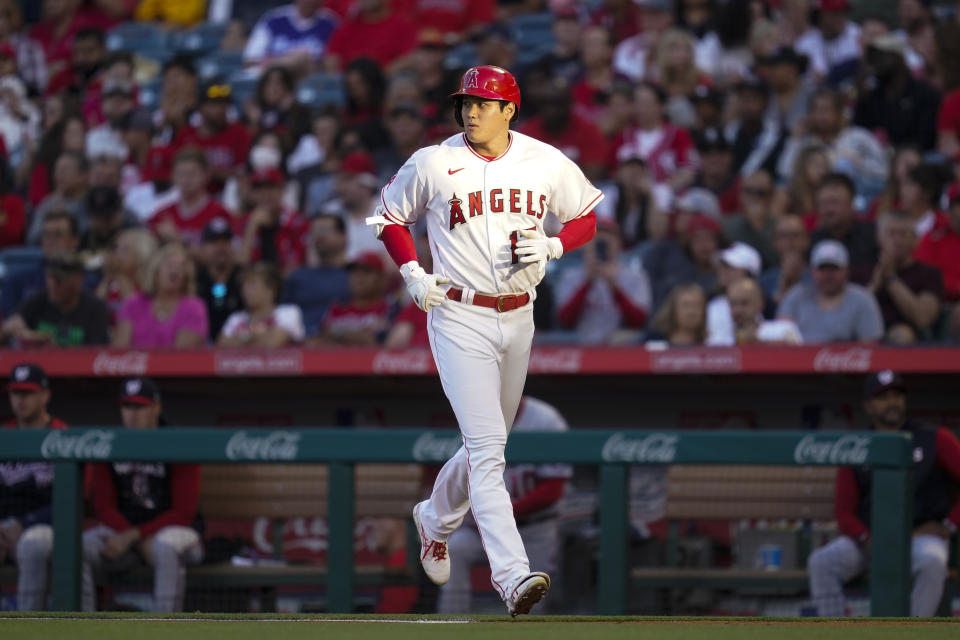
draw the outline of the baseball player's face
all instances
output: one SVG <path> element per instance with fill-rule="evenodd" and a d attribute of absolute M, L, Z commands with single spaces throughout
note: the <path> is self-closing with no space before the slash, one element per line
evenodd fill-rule
<path fill-rule="evenodd" d="M 470 142 L 479 145 L 485 145 L 504 135 L 509 128 L 509 123 L 515 109 L 512 103 L 508 103 L 501 111 L 500 102 L 495 100 L 486 100 L 469 96 L 465 96 L 462 102 L 461 113 L 464 124 L 466 136 Z"/>
<path fill-rule="evenodd" d="M 9 398 L 12 411 L 19 424 L 33 423 L 41 413 L 49 400 L 49 391 L 10 391 Z"/>
<path fill-rule="evenodd" d="M 876 428 L 882 430 L 899 430 L 905 422 L 906 416 L 906 395 L 900 389 L 889 389 L 876 395 L 865 403 L 865 410 Z"/>
<path fill-rule="evenodd" d="M 146 405 L 130 403 L 131 404 L 124 403 L 121 408 L 122 420 L 125 428 L 132 429 L 149 429 L 157 427 L 160 413 L 160 404 L 154 404 Z"/>

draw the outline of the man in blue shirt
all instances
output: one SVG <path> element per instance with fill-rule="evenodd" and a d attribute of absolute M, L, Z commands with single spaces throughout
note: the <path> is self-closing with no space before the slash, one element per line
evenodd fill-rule
<path fill-rule="evenodd" d="M 244 52 L 244 60 L 248 65 L 269 66 L 278 65 L 292 68 L 302 72 L 308 72 L 317 65 L 325 52 L 327 44 L 338 22 L 337 16 L 321 6 L 320 0 L 296 0 L 293 4 L 281 6 L 267 12 L 262 16 L 253 29 Z"/>
<path fill-rule="evenodd" d="M 319 332 L 328 307 L 334 301 L 348 302 L 351 297 L 348 284 L 346 251 L 347 241 L 345 224 L 342 218 L 334 215 L 324 214 L 316 217 L 311 221 L 310 232 L 312 246 L 307 250 L 316 254 L 317 266 L 297 268 L 285 281 L 283 302 L 299 305 L 302 312 L 307 336 L 314 335 Z"/>

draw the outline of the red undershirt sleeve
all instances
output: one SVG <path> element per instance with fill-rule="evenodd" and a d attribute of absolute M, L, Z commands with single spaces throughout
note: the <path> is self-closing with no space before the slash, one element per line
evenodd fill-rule
<path fill-rule="evenodd" d="M 859 516 L 859 490 L 853 469 L 849 467 L 840 467 L 837 471 L 835 491 L 835 518 L 841 533 L 856 540 L 861 534 L 869 532 L 869 528 L 862 522 Z"/>
<path fill-rule="evenodd" d="M 594 236 L 596 232 L 596 217 L 595 213 L 592 209 L 589 213 L 566 223 L 556 237 L 563 243 L 564 253 L 570 252 L 582 246 L 591 240 Z"/>
<path fill-rule="evenodd" d="M 587 279 L 567 302 L 558 310 L 558 318 L 561 324 L 566 327 L 571 328 L 575 326 L 582 312 L 585 305 L 586 297 L 592 284 L 591 280 Z"/>
<path fill-rule="evenodd" d="M 946 471 L 956 483 L 960 483 L 960 441 L 949 429 L 939 428 L 936 435 L 936 464 Z M 955 526 L 960 526 L 960 500 L 958 500 L 947 517 Z"/>
<path fill-rule="evenodd" d="M 381 234 L 381 239 L 387 251 L 398 267 L 411 261 L 417 261 L 416 249 L 412 235 L 409 229 L 400 225 L 386 225 Z"/>
<path fill-rule="evenodd" d="M 622 314 L 626 325 L 632 327 L 644 327 L 647 317 L 647 311 L 642 307 L 635 305 L 623 291 L 619 287 L 614 287 L 613 290 L 615 301 Z"/>
<path fill-rule="evenodd" d="M 528 493 L 512 504 L 515 518 L 520 518 L 548 507 L 553 504 L 563 496 L 565 481 L 561 478 L 553 478 L 542 481 Z"/>
<path fill-rule="evenodd" d="M 132 528 L 129 522 L 119 511 L 117 505 L 117 495 L 113 477 L 111 473 L 109 464 L 96 464 L 91 466 L 93 502 L 97 519 L 103 524 L 119 533 Z"/>

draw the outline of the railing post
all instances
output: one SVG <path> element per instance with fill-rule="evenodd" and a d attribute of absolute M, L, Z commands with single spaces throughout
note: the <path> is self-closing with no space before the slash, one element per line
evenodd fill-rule
<path fill-rule="evenodd" d="M 81 560 L 82 494 L 82 464 L 74 461 L 62 461 L 54 463 L 53 511 L 54 545 L 52 564 L 52 579 L 53 609 L 60 611 L 79 611 L 81 603 Z"/>
<path fill-rule="evenodd" d="M 893 617 L 910 616 L 911 569 L 910 557 L 913 502 L 913 470 L 908 468 L 888 469 L 874 468 L 872 472 L 872 495 L 870 576 L 871 616 Z"/>
<path fill-rule="evenodd" d="M 328 611 L 338 613 L 350 613 L 353 607 L 354 559 L 353 553 L 354 507 L 354 464 L 338 462 L 329 464 L 328 515 L 328 578 L 327 583 Z"/>
<path fill-rule="evenodd" d="M 597 596 L 597 613 L 601 615 L 623 615 L 626 610 L 628 541 L 627 512 L 627 466 L 620 464 L 605 464 L 600 466 L 600 519 L 598 585 Z"/>

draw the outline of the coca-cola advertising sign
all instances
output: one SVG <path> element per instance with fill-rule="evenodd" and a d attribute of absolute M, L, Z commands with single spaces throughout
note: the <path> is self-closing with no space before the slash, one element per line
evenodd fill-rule
<path fill-rule="evenodd" d="M 296 459 L 298 455 L 300 435 L 280 430 L 264 436 L 250 435 L 245 431 L 239 431 L 233 435 L 227 443 L 225 453 L 227 458 L 231 460 L 260 460 L 264 461 L 277 460 L 291 461 Z"/>
<path fill-rule="evenodd" d="M 582 369 L 582 349 L 570 348 L 568 349 L 534 349 L 531 353 L 528 370 L 532 373 L 543 374 L 556 374 L 579 373 Z"/>
<path fill-rule="evenodd" d="M 299 351 L 289 351 L 285 352 L 262 353 L 240 352 L 218 352 L 215 357 L 215 369 L 217 374 L 231 376 L 258 375 L 281 375 L 301 373 L 303 369 L 302 356 Z"/>
<path fill-rule="evenodd" d="M 148 374 L 149 353 L 133 351 L 121 353 L 114 353 L 103 351 L 98 353 L 94 360 L 92 367 L 94 375 L 103 376 L 141 376 Z"/>
<path fill-rule="evenodd" d="M 406 350 L 402 351 L 379 351 L 373 359 L 372 367 L 374 374 L 426 374 L 432 371 L 433 362 L 431 353 L 427 350 Z"/>
<path fill-rule="evenodd" d="M 110 457 L 112 450 L 112 445 L 115 434 L 105 430 L 98 430 L 94 429 L 81 433 L 73 433 L 56 430 L 51 431 L 44 439 L 41 444 L 41 456 L 47 459 L 60 459 L 64 458 L 77 459 L 106 459 Z"/>
<path fill-rule="evenodd" d="M 431 433 L 425 433 L 417 438 L 414 444 L 412 454 L 415 461 L 422 462 L 442 462 L 448 460 L 458 451 L 462 444 L 462 438 L 459 436 L 438 436 Z"/>
<path fill-rule="evenodd" d="M 865 372 L 870 370 L 872 357 L 872 350 L 863 347 L 841 348 L 834 348 L 826 347 L 819 350 L 814 358 L 813 367 L 816 372 Z"/>
<path fill-rule="evenodd" d="M 676 435 L 655 432 L 641 437 L 629 436 L 623 433 L 616 433 L 607 440 L 602 449 L 602 459 L 606 462 L 624 462 L 668 464 L 673 462 L 676 456 L 676 450 L 679 439 Z"/>
<path fill-rule="evenodd" d="M 870 437 L 851 435 L 841 437 L 835 440 L 818 439 L 816 436 L 810 435 L 801 439 L 797 444 L 794 451 L 794 461 L 799 464 L 809 464 L 862 465 L 868 460 Z"/>

